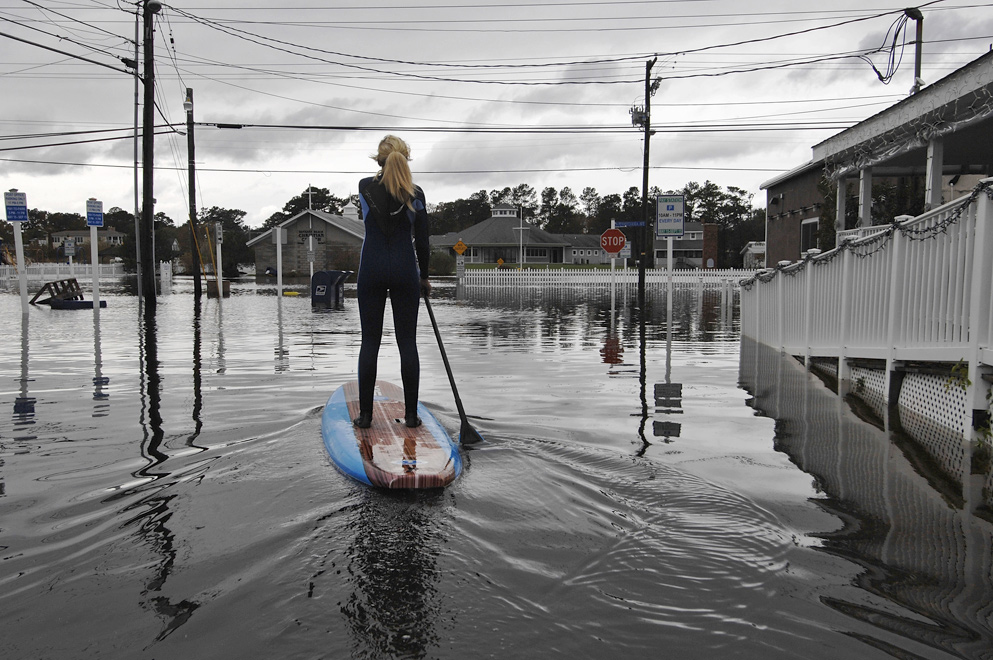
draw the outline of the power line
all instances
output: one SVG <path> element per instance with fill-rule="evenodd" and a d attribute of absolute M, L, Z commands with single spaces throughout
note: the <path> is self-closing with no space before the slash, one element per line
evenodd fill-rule
<path fill-rule="evenodd" d="M 99 134 L 102 133 L 128 131 L 133 133 L 133 127 L 125 128 L 111 128 L 75 131 L 66 131 L 13 135 L 4 135 L 0 136 L 0 140 L 35 139 L 59 137 L 65 137 L 77 135 Z M 165 128 L 168 127 L 172 129 L 173 125 L 155 125 L 153 129 Z"/>
<path fill-rule="evenodd" d="M 28 25 L 23 22 L 14 20 L 10 18 L 0 15 L 0 20 L 37 32 L 56 39 L 60 41 L 67 41 L 73 44 L 90 50 L 95 53 L 103 55 L 107 55 L 119 60 L 119 57 L 107 51 L 76 40 L 69 37 L 58 35 L 39 28 Z M 29 43 L 34 43 L 21 39 L 17 39 Z M 36 46 L 41 44 L 32 44 Z M 46 48 L 45 46 L 40 46 Z"/>
<path fill-rule="evenodd" d="M 6 33 L 0 32 L 0 36 L 5 37 L 20 42 L 31 45 L 63 55 L 113 70 L 131 76 L 134 74 L 124 69 L 118 69 L 117 67 L 64 51 L 25 39 L 11 35 Z"/>
<path fill-rule="evenodd" d="M 471 126 L 449 127 L 407 126 L 381 126 L 241 123 L 227 122 L 195 122 L 196 126 L 211 127 L 221 129 L 244 129 L 248 128 L 265 129 L 365 132 L 400 131 L 413 132 L 470 134 L 474 133 L 505 134 L 606 134 L 610 133 L 631 134 L 631 127 L 626 125 L 578 125 L 481 127 Z M 656 132 L 727 132 L 810 129 L 819 130 L 837 130 L 848 128 L 851 124 L 835 121 L 809 122 L 753 124 L 716 124 L 712 126 L 697 125 L 659 124 Z"/>
<path fill-rule="evenodd" d="M 130 140 L 134 138 L 133 134 L 131 135 L 81 140 L 60 142 L 35 145 L 27 145 L 15 147 L 4 147 L 0 148 L 0 152 L 14 151 L 41 148 L 48 148 L 52 147 L 94 143 L 121 140 L 126 139 Z M 155 135 L 161 135 L 170 134 L 176 132 L 174 129 L 170 131 L 164 131 L 154 132 Z"/>
<path fill-rule="evenodd" d="M 584 172 L 613 171 L 626 171 L 640 169 L 641 165 L 635 166 L 548 168 L 492 169 L 482 170 L 418 170 L 417 175 L 488 174 L 533 173 Z M 358 175 L 367 174 L 369 170 L 332 170 L 312 169 L 286 170 L 251 168 L 222 168 L 198 167 L 198 171 L 219 173 L 276 174 L 316 174 L 339 175 Z M 0 158 L 0 162 L 69 166 L 112 168 L 117 169 L 132 169 L 132 165 L 39 160 Z M 699 166 L 668 165 L 650 167 L 654 170 L 702 170 L 758 172 L 783 172 L 786 168 L 736 168 L 721 166 Z M 186 168 L 155 166 L 155 170 L 183 170 Z"/>
<path fill-rule="evenodd" d="M 91 24 L 76 18 L 71 17 L 67 15 L 50 8 L 45 7 L 31 0 L 21 0 L 37 8 L 42 11 L 58 15 L 71 21 L 85 26 L 92 29 L 132 44 L 134 41 L 100 27 Z"/>
<path fill-rule="evenodd" d="M 222 25 L 217 22 L 171 7 L 174 11 L 196 22 L 236 38 L 281 52 L 322 62 L 392 77 L 401 77 L 442 82 L 507 85 L 599 85 L 640 83 L 642 79 L 547 81 L 523 81 L 462 79 L 395 71 L 386 71 L 352 63 L 328 60 L 322 57 L 299 52 L 284 46 L 340 57 L 367 60 L 393 64 L 425 66 L 460 66 L 446 63 L 429 63 L 383 58 L 372 58 L 296 44 L 232 27 Z M 664 56 L 672 56 L 740 45 L 756 43 L 800 35 L 882 17 L 898 11 L 888 11 L 883 13 L 851 19 L 835 23 L 782 34 L 725 44 L 719 44 L 693 49 L 656 54 Z M 570 63 L 515 65 L 504 68 L 561 66 L 629 62 L 634 57 L 625 57 L 591 61 L 587 60 Z M 945 0 L 932 0 L 927 6 Z"/>

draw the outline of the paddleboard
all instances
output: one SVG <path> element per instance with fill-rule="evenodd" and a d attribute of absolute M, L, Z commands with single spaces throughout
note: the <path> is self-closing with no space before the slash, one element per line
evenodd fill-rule
<path fill-rule="evenodd" d="M 366 430 L 354 427 L 352 420 L 359 416 L 358 383 L 353 381 L 339 387 L 329 398 L 322 416 L 322 435 L 328 454 L 338 469 L 351 478 L 372 486 L 394 489 L 433 488 L 443 487 L 456 479 L 461 472 L 462 462 L 458 447 L 430 411 L 419 401 L 417 410 L 423 425 L 409 429 L 404 422 L 404 400 L 402 387 L 383 381 L 377 381 L 373 405 L 372 426 Z"/>

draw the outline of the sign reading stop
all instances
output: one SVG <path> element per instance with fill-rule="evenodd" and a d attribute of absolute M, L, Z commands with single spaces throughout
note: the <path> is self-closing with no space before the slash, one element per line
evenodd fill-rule
<path fill-rule="evenodd" d="M 605 230 L 600 238 L 600 243 L 603 250 L 610 254 L 617 254 L 626 246 L 626 238 L 623 232 L 615 228 Z"/>

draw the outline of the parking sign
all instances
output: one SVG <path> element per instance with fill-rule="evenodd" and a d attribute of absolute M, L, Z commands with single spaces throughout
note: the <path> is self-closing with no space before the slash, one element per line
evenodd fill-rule
<path fill-rule="evenodd" d="M 26 194 L 13 190 L 4 193 L 7 222 L 24 222 L 28 221 L 28 214 L 26 198 Z"/>
<path fill-rule="evenodd" d="M 104 218 L 102 202 L 97 200 L 94 198 L 90 198 L 86 203 L 86 207 L 87 225 L 91 227 L 103 227 L 103 222 Z"/>
<path fill-rule="evenodd" d="M 657 238 L 670 237 L 682 237 L 684 233 L 683 227 L 684 223 L 684 195 L 679 195 L 657 196 L 657 214 L 655 226 L 656 230 L 655 234 Z"/>

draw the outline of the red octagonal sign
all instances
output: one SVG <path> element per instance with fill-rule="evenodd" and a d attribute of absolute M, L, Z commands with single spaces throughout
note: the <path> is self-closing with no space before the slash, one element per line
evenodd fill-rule
<path fill-rule="evenodd" d="M 615 228 L 605 230 L 600 238 L 601 248 L 609 254 L 617 254 L 626 246 L 626 238 L 623 232 Z"/>

